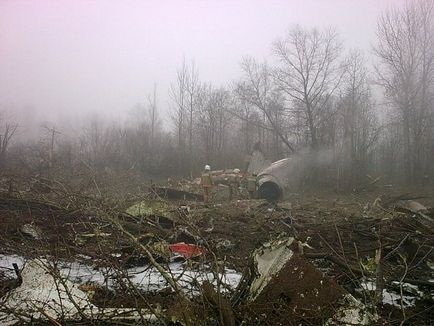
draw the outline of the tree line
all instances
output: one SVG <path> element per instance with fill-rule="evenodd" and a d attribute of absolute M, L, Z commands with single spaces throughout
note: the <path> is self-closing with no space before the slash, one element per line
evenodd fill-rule
<path fill-rule="evenodd" d="M 170 129 L 163 128 L 155 92 L 148 98 L 147 102 L 136 107 L 129 123 L 108 123 L 96 117 L 90 120 L 74 138 L 63 137 L 52 127 L 45 128 L 49 137 L 32 144 L 10 146 L 17 126 L 0 118 L 0 165 L 20 164 L 45 171 L 56 164 L 70 170 L 81 164 L 100 169 L 129 170 L 149 175 L 190 177 L 198 174 L 204 164 L 209 164 L 214 168 L 245 167 L 247 158 L 254 148 L 260 148 L 269 159 L 273 160 L 309 152 L 309 163 L 300 178 L 302 185 L 320 185 L 344 190 L 352 188 L 378 177 L 388 181 L 416 184 L 432 183 L 434 176 L 434 35 L 433 0 L 408 2 L 403 8 L 392 8 L 382 14 L 377 21 L 377 37 L 369 58 L 361 51 L 345 49 L 337 32 L 332 28 L 317 29 L 294 26 L 272 43 L 272 56 L 268 62 L 249 57 L 242 58 L 240 78 L 224 88 L 200 81 L 198 67 L 192 62 L 183 62 L 168 90 L 171 101 Z M 332 157 L 324 161 L 321 155 L 325 150 Z"/>

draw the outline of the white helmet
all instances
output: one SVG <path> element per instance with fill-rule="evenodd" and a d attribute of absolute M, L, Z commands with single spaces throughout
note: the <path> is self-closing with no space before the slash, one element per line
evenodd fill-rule
<path fill-rule="evenodd" d="M 210 165 L 205 165 L 205 169 L 204 167 L 205 171 L 210 171 L 211 169 Z"/>
<path fill-rule="evenodd" d="M 240 173 L 240 169 L 236 168 L 232 171 L 236 174 Z"/>

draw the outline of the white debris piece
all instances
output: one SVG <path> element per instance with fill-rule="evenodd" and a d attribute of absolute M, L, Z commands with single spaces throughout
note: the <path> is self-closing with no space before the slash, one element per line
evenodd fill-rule
<path fill-rule="evenodd" d="M 415 213 L 427 213 L 427 208 L 423 205 L 413 200 L 402 200 L 397 203 L 397 207 L 399 207 Z"/>
<path fill-rule="evenodd" d="M 327 321 L 325 325 L 370 325 L 380 317 L 376 315 L 369 313 L 366 306 L 355 298 L 350 294 L 346 294 L 340 302 L 340 307 L 337 311 L 334 316 Z"/>
<path fill-rule="evenodd" d="M 254 252 L 254 259 L 257 271 L 257 276 L 251 284 L 249 300 L 255 300 L 272 278 L 283 268 L 293 255 L 293 251 L 289 247 L 295 239 L 291 237 L 286 239 L 276 241 L 266 244 L 261 248 Z"/>
<path fill-rule="evenodd" d="M 382 299 L 383 304 L 386 304 L 391 305 L 398 308 L 401 308 L 402 303 L 402 307 L 406 308 L 415 306 L 416 298 L 417 297 L 406 295 L 401 295 L 397 293 L 384 289 L 382 294 L 383 296 L 383 301 Z"/>
<path fill-rule="evenodd" d="M 13 313 L 6 313 L 0 312 L 0 323 L 3 325 L 11 325 L 20 320 L 15 316 L 18 316 L 26 320 L 31 319 L 35 320 L 40 319 L 46 320 L 48 317 L 63 320 L 78 320 L 84 317 L 89 318 L 98 318 L 98 316 L 108 319 L 123 313 L 122 318 L 138 318 L 137 311 L 130 309 L 101 309 L 90 303 L 86 293 L 80 290 L 77 284 L 74 284 L 62 275 L 57 274 L 47 261 L 43 260 L 32 260 L 27 263 L 21 274 L 23 282 L 19 287 L 12 290 L 0 300 L 0 305 L 3 311 L 8 311 Z M 146 315 L 150 319 L 155 319 L 155 315 Z"/>
<path fill-rule="evenodd" d="M 110 267 L 103 267 L 95 268 L 94 266 L 78 261 L 69 262 L 61 261 L 56 261 L 56 267 L 62 276 L 78 286 L 87 283 L 98 284 L 102 286 L 106 286 L 111 289 L 115 288 L 124 276 L 128 278 L 131 283 L 138 288 L 144 291 L 157 291 L 169 285 L 165 279 L 155 267 L 146 266 L 127 269 L 120 275 L 118 271 Z M 214 274 L 210 266 L 205 265 L 203 269 L 189 269 L 182 263 L 173 262 L 167 265 L 168 272 L 175 278 L 180 285 L 185 294 L 197 295 L 200 289 L 200 285 L 205 281 L 215 284 L 219 282 L 223 283 L 224 291 L 228 288 L 235 289 L 241 280 L 242 274 L 234 270 L 225 267 L 222 273 Z M 17 263 L 20 267 L 24 265 L 25 259 L 22 257 L 14 255 L 0 255 L 0 272 L 10 278 L 16 277 L 15 273 L 12 267 L 12 263 Z"/>
<path fill-rule="evenodd" d="M 219 273 L 216 275 L 209 270 L 188 270 L 180 263 L 171 263 L 168 267 L 173 278 L 176 279 L 182 290 L 188 296 L 194 296 L 200 294 L 198 285 L 199 285 L 206 281 L 207 281 L 214 285 L 217 285 L 217 278 L 224 286 L 221 292 L 226 292 L 225 288 L 236 288 L 240 281 L 242 275 L 236 271 L 231 269 L 225 268 L 223 273 Z M 146 268 L 136 267 L 127 270 L 131 282 L 146 291 L 157 291 L 170 285 L 156 268 Z"/>
<path fill-rule="evenodd" d="M 35 239 L 36 240 L 41 240 L 43 237 L 43 233 L 41 228 L 36 225 L 32 224 L 23 224 L 25 225 L 21 226 L 20 231 L 24 234 L 29 236 Z"/>
<path fill-rule="evenodd" d="M 14 269 L 12 267 L 15 262 L 18 266 L 22 266 L 24 263 L 24 258 L 16 255 L 0 255 L 0 274 L 5 276 L 6 277 L 11 278 L 15 278 L 16 276 Z"/>
<path fill-rule="evenodd" d="M 367 280 L 361 283 L 361 285 L 362 289 L 366 291 L 376 291 L 377 285 L 376 287 L 376 282 Z"/>

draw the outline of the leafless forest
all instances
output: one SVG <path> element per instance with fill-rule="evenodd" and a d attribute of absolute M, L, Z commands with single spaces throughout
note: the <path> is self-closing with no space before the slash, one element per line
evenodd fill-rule
<path fill-rule="evenodd" d="M 101 112 L 73 126 L 50 121 L 33 127 L 32 132 L 11 111 L 0 109 L 0 324 L 61 325 L 316 325 L 432 325 L 434 321 L 434 34 L 434 1 L 422 0 L 386 9 L 377 19 L 376 36 L 369 50 L 348 48 L 331 22 L 330 28 L 293 25 L 269 41 L 270 56 L 265 59 L 251 56 L 239 57 L 241 76 L 222 85 L 201 79 L 201 67 L 186 53 L 165 92 L 155 86 L 128 114 L 128 118 L 114 121 Z M 272 174 L 283 158 L 292 162 L 283 181 L 276 181 L 281 192 L 273 201 L 248 187 L 249 178 Z M 250 167 L 258 154 L 266 163 L 257 171 Z M 204 175 L 210 176 L 210 195 L 204 184 Z M 162 110 L 167 97 L 169 111 Z"/>
<path fill-rule="evenodd" d="M 57 167 L 72 172 L 81 165 L 88 165 L 96 169 L 108 168 L 117 171 L 131 171 L 148 176 L 190 176 L 199 173 L 205 163 L 210 163 L 216 169 L 236 166 L 245 167 L 245 156 L 251 153 L 254 145 L 259 143 L 266 156 L 275 160 L 308 151 L 315 157 L 315 153 L 327 151 L 326 163 L 306 170 L 300 181 L 300 187 L 323 187 L 340 191 L 346 191 L 366 181 L 366 175 L 379 176 L 387 182 L 407 184 L 429 184 L 434 177 L 433 81 L 434 75 L 433 19 L 432 1 L 411 3 L 404 9 L 391 9 L 378 17 L 377 38 L 373 47 L 374 60 L 367 61 L 365 55 L 357 49 L 346 49 L 339 36 L 333 29 L 314 29 L 301 26 L 292 27 L 275 40 L 270 40 L 273 57 L 269 62 L 263 62 L 252 57 L 244 57 L 241 64 L 243 75 L 235 82 L 220 88 L 199 79 L 200 68 L 187 59 L 179 68 L 168 91 L 171 99 L 170 121 L 167 128 L 163 128 L 158 105 L 154 94 L 144 95 L 147 100 L 136 108 L 133 122 L 126 124 L 107 121 L 102 117 L 95 117 L 85 123 L 73 137 L 62 136 L 62 126 L 41 126 L 41 137 L 21 143 L 14 142 L 14 136 L 21 132 L 13 118 L 3 115 L 1 122 L 0 160 L 3 168 L 35 171 L 46 176 L 50 169 Z"/>

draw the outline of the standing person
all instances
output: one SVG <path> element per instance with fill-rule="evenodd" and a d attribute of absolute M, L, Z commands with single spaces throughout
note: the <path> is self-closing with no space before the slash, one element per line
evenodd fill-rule
<path fill-rule="evenodd" d="M 252 175 L 247 177 L 247 189 L 249 194 L 249 198 L 252 199 L 256 198 L 257 184 L 257 176 L 256 174 L 252 174 Z"/>
<path fill-rule="evenodd" d="M 238 198 L 238 189 L 240 185 L 240 170 L 237 168 L 235 168 L 229 178 L 229 182 L 230 200 L 232 200 L 235 194 Z"/>
<path fill-rule="evenodd" d="M 213 182 L 211 174 L 211 169 L 209 165 L 205 165 L 204 171 L 203 172 L 201 176 L 201 185 L 203 190 L 203 194 L 204 202 L 207 203 L 212 200 L 212 196 L 211 189 L 213 185 Z"/>

